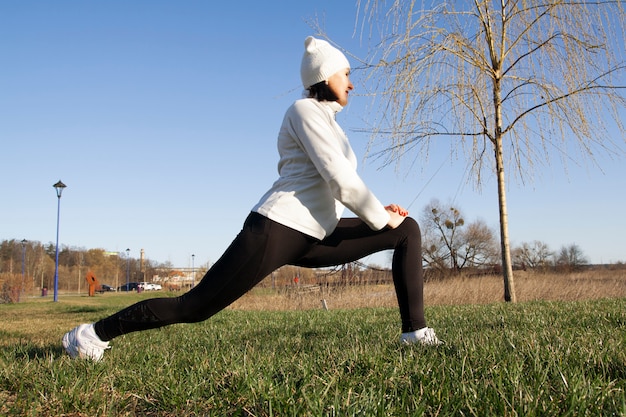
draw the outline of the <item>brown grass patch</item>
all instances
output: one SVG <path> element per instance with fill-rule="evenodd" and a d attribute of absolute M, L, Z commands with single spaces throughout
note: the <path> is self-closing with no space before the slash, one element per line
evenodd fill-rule
<path fill-rule="evenodd" d="M 392 307 L 397 306 L 393 284 L 361 285 L 324 288 L 309 286 L 303 287 L 285 287 L 274 290 L 267 288 L 255 288 L 229 307 L 239 310 L 298 310 L 323 308 L 322 299 L 330 309 L 343 309 L 373 307 Z M 562 301 L 571 301 L 607 298 L 626 298 L 626 270 L 612 270 L 611 269 L 565 273 L 542 273 L 527 271 L 516 271 L 514 276 L 518 302 L 541 300 Z M 443 280 L 427 282 L 424 288 L 426 306 L 441 305 L 485 304 L 503 301 L 503 282 L 501 276 L 493 275 L 476 277 L 460 276 Z"/>

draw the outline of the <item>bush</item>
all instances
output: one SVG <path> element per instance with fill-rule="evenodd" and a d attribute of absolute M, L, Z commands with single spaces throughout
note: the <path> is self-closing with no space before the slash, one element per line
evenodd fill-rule
<path fill-rule="evenodd" d="M 19 302 L 22 295 L 33 288 L 30 280 L 26 280 L 21 274 L 7 273 L 0 273 L 0 303 L 14 303 Z"/>

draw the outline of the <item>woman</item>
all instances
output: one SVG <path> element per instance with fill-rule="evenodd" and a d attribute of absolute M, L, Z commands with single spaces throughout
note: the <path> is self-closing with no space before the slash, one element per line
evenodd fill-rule
<path fill-rule="evenodd" d="M 239 298 L 274 270 L 287 264 L 313 268 L 344 264 L 382 250 L 393 249 L 392 273 L 402 321 L 401 341 L 407 343 L 440 344 L 432 328 L 427 328 L 424 317 L 421 254 L 421 235 L 418 225 L 402 207 L 394 204 L 383 206 L 357 175 L 356 158 L 346 136 L 335 120 L 335 116 L 348 102 L 349 92 L 354 88 L 349 78 L 350 66 L 344 54 L 324 40 L 307 37 L 301 65 L 301 79 L 309 97 L 297 101 L 287 110 L 278 136 L 279 164 L 279 178 L 253 208 L 241 231 L 222 256 L 209 270 L 198 285 L 180 297 L 150 299 L 137 303 L 95 323 L 80 325 L 63 336 L 63 345 L 69 356 L 100 360 L 110 340 L 123 334 L 160 327 L 175 323 L 190 323 L 206 320 Z M 344 207 L 349 208 L 359 218 L 340 218 Z"/>

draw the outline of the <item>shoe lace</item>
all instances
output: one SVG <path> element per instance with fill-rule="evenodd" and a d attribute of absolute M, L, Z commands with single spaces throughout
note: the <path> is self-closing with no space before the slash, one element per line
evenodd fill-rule
<path fill-rule="evenodd" d="M 427 328 L 424 333 L 423 342 L 430 344 L 440 344 L 441 342 L 436 335 L 434 329 L 430 328 Z"/>

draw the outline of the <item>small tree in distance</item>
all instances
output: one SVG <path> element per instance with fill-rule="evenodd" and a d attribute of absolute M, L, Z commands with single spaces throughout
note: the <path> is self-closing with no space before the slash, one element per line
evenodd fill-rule
<path fill-rule="evenodd" d="M 434 199 L 424 208 L 421 221 L 423 232 L 423 257 L 429 268 L 436 270 L 440 273 L 445 275 L 448 271 L 457 272 L 463 269 L 480 268 L 493 265 L 498 255 L 498 250 L 494 233 L 482 220 L 476 220 L 467 224 L 460 210 L 454 207 L 445 207 L 438 200 Z"/>
<path fill-rule="evenodd" d="M 482 220 L 478 219 L 468 224 L 462 234 L 462 240 L 464 244 L 461 248 L 460 252 L 463 257 L 463 264 L 476 268 L 492 267 L 497 262 L 499 255 L 499 249 L 495 235 L 491 228 Z"/>
<path fill-rule="evenodd" d="M 584 265 L 586 265 L 588 262 L 581 248 L 576 244 L 572 244 L 568 246 L 563 246 L 560 250 L 556 259 L 556 265 L 559 267 L 569 269 L 577 269 Z"/>
<path fill-rule="evenodd" d="M 544 268 L 550 266 L 554 254 L 546 243 L 536 240 L 531 243 L 525 242 L 520 246 L 513 250 L 513 258 L 518 267 L 523 269 L 528 268 L 534 269 L 539 268 Z"/>
<path fill-rule="evenodd" d="M 423 256 L 428 264 L 432 267 L 442 270 L 449 268 L 453 270 L 459 270 L 459 265 L 457 255 L 459 243 L 460 228 L 466 223 L 460 212 L 460 211 L 453 207 L 448 209 L 444 208 L 438 200 L 434 200 L 424 208 L 422 224 L 424 228 Z"/>

